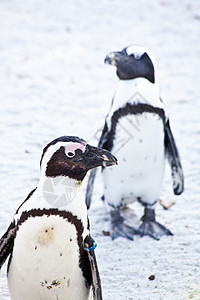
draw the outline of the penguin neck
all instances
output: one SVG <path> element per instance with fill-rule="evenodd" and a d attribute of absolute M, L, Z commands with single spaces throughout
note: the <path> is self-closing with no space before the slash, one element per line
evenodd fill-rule
<path fill-rule="evenodd" d="M 37 190 L 42 196 L 42 197 L 46 202 L 54 207 L 57 207 L 58 209 L 63 208 L 71 211 L 70 207 L 73 207 L 75 202 L 77 206 L 77 202 L 78 200 L 80 206 L 80 202 L 84 202 L 84 198 L 82 188 L 82 181 L 78 181 L 70 178 L 67 176 L 61 176 L 53 177 L 41 176 L 38 186 Z"/>
<path fill-rule="evenodd" d="M 160 102 L 159 89 L 159 87 L 157 83 L 152 83 L 148 80 L 144 78 L 135 78 L 137 79 L 123 80 L 119 80 L 119 83 L 116 91 L 115 98 L 115 104 L 117 104 L 120 106 L 127 102 L 136 104 L 141 102 L 150 104 L 155 105 L 155 102 Z"/>

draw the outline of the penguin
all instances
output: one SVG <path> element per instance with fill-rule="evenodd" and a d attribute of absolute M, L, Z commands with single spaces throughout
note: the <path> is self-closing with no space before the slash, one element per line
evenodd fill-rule
<path fill-rule="evenodd" d="M 134 233 L 142 236 L 147 235 L 157 240 L 164 235 L 172 235 L 171 231 L 156 221 L 155 216 L 155 207 L 158 200 L 164 175 L 165 159 L 167 159 L 171 168 L 171 172 L 173 184 L 173 190 L 175 195 L 180 195 L 184 189 L 184 177 L 179 154 L 170 126 L 169 117 L 165 106 L 160 96 L 157 74 L 156 63 L 149 49 L 138 45 L 130 45 L 121 51 L 109 53 L 105 59 L 105 63 L 116 67 L 116 73 L 119 79 L 118 85 L 112 101 L 110 109 L 106 117 L 105 124 L 99 142 L 98 147 L 112 151 L 113 154 L 117 156 L 119 163 L 117 169 L 112 167 L 108 169 L 103 168 L 102 173 L 104 189 L 104 199 L 109 209 L 111 217 L 111 234 L 112 238 L 123 237 L 133 240 Z M 138 201 L 144 208 L 144 214 L 142 217 L 140 226 L 136 228 L 131 224 L 127 225 L 127 219 L 123 216 L 125 208 L 129 207 L 134 201 Z M 95 175 L 95 170 L 92 170 L 89 178 L 86 195 L 86 202 L 88 209 L 90 206 Z"/>
<path fill-rule="evenodd" d="M 78 137 L 70 136 L 63 136 L 52 141 L 44 148 L 40 163 L 41 167 L 41 175 L 37 188 L 32 191 L 25 200 L 18 208 L 8 229 L 0 241 L 0 268 L 9 256 L 7 272 L 9 292 L 12 300 L 20 300 L 24 299 L 35 300 L 35 299 L 84 300 L 89 299 L 92 286 L 94 299 L 102 300 L 102 296 L 100 278 L 94 251 L 96 244 L 90 235 L 89 221 L 87 215 L 87 210 L 82 189 L 82 182 L 88 170 L 101 166 L 105 167 L 115 165 L 117 162 L 116 158 L 107 151 L 91 146 L 84 140 Z"/>

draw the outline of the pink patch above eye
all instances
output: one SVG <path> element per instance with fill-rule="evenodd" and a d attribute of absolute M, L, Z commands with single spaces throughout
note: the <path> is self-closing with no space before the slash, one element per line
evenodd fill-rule
<path fill-rule="evenodd" d="M 78 148 L 79 149 L 83 152 L 85 152 L 86 144 L 85 142 L 85 144 L 75 143 L 69 143 L 65 148 L 65 153 L 71 152 L 75 152 Z"/>

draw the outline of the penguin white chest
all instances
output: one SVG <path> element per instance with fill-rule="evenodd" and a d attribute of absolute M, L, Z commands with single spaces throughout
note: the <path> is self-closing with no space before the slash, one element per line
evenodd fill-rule
<path fill-rule="evenodd" d="M 146 201 L 153 202 L 158 197 L 163 176 L 164 166 L 164 136 L 163 121 L 157 114 L 149 113 L 145 113 L 137 115 L 129 115 L 120 118 L 116 128 L 113 143 L 112 153 L 118 158 L 118 167 L 114 168 L 112 167 L 103 171 L 105 194 L 107 201 L 116 206 L 123 203 L 125 204 L 131 202 L 138 197 L 145 198 Z"/>
<path fill-rule="evenodd" d="M 81 299 L 86 300 L 89 296 L 89 290 L 86 286 L 82 271 L 80 267 L 80 257 L 78 240 L 82 237 L 77 233 L 76 226 L 72 223 L 68 222 L 60 216 L 45 216 L 38 217 L 31 217 L 19 226 L 15 240 L 13 252 L 8 274 L 8 281 L 10 294 L 12 300 L 31 299 Z"/>

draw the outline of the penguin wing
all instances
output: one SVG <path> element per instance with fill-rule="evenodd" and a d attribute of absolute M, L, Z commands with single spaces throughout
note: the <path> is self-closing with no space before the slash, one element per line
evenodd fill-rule
<path fill-rule="evenodd" d="M 94 250 L 95 249 L 97 245 L 94 241 L 90 235 L 87 235 L 84 241 L 85 250 L 87 251 L 91 270 L 92 277 L 92 281 L 93 299 L 96 300 L 103 300 L 102 295 L 101 282 L 97 264 L 96 258 Z"/>
<path fill-rule="evenodd" d="M 183 192 L 184 188 L 184 178 L 183 171 L 179 155 L 178 151 L 172 132 L 170 126 L 169 121 L 168 119 L 165 128 L 165 149 L 167 157 L 169 163 L 171 168 L 171 172 L 173 183 L 173 187 L 174 193 L 175 195 L 179 195 Z"/>
<path fill-rule="evenodd" d="M 95 168 L 90 171 L 89 177 L 87 185 L 86 192 L 85 200 L 87 208 L 88 209 L 90 208 L 91 202 L 93 191 L 94 183 L 96 175 L 97 169 Z"/>
<path fill-rule="evenodd" d="M 104 146 L 107 142 L 108 136 L 109 131 L 107 121 L 107 117 L 106 119 L 103 130 L 102 131 L 101 137 L 100 137 L 98 145 L 98 148 L 104 148 Z"/>
<path fill-rule="evenodd" d="M 0 268 L 1 268 L 7 258 L 12 251 L 14 243 L 15 233 L 16 235 L 16 229 L 15 222 L 13 221 L 8 228 L 6 232 L 2 237 L 0 240 Z"/>
<path fill-rule="evenodd" d="M 94 183 L 96 175 L 97 169 L 95 168 L 90 171 L 90 173 L 88 181 L 86 190 L 86 194 L 85 201 L 88 209 L 90 208 L 91 202 L 93 191 Z M 105 144 L 107 140 L 106 137 L 108 133 L 108 126 L 106 120 L 102 132 L 100 139 L 99 138 L 98 148 L 104 148 L 104 144 Z"/>

